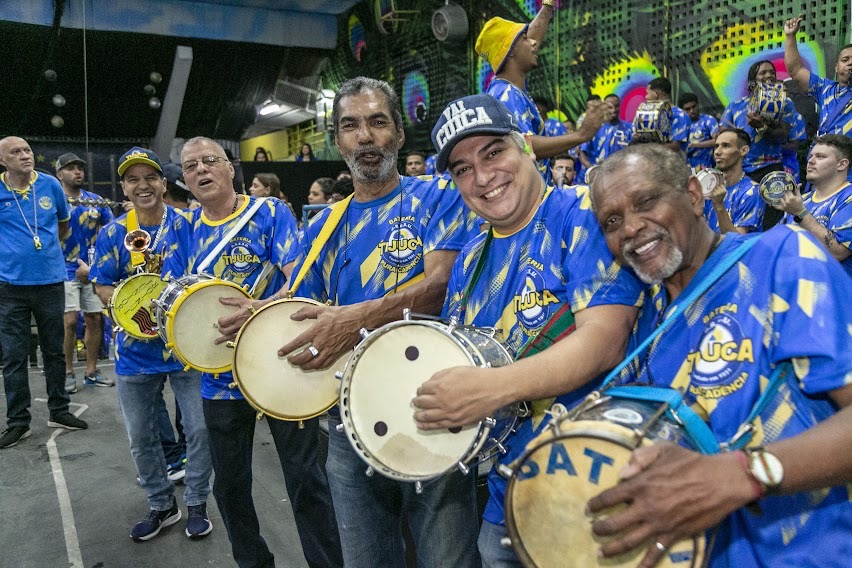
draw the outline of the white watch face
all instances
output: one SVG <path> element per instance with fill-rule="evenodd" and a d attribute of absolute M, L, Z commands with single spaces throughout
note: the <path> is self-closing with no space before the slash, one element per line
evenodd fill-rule
<path fill-rule="evenodd" d="M 750 453 L 750 464 L 752 473 L 759 482 L 767 487 L 772 488 L 779 486 L 783 478 L 783 466 L 776 456 L 763 450 Z"/>

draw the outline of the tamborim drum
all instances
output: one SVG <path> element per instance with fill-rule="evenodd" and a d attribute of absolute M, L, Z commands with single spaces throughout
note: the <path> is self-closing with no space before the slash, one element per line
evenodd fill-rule
<path fill-rule="evenodd" d="M 185 276 L 167 284 L 156 303 L 158 332 L 175 356 L 188 367 L 209 373 L 221 373 L 231 369 L 233 353 L 225 343 L 214 344 L 214 340 L 220 337 L 217 323 L 219 319 L 232 313 L 235 308 L 220 304 L 219 298 L 250 298 L 247 292 L 235 283 L 204 275 L 195 274 Z"/>
<path fill-rule="evenodd" d="M 425 481 L 439 477 L 457 467 L 466 473 L 469 465 L 488 458 L 502 448 L 501 444 L 511 432 L 518 414 L 508 407 L 501 415 L 473 425 L 438 431 L 422 431 L 417 429 L 413 416 L 414 410 L 411 403 L 419 386 L 428 380 L 435 372 L 455 366 L 499 367 L 511 363 L 512 358 L 505 348 L 488 333 L 479 328 L 450 326 L 438 321 L 403 320 L 385 325 L 371 333 L 357 346 L 344 371 L 340 395 L 341 417 L 347 437 L 358 454 L 376 471 L 387 477 L 404 481 Z"/>
<path fill-rule="evenodd" d="M 248 319 L 240 330 L 233 345 L 233 376 L 235 382 L 249 403 L 258 410 L 272 417 L 283 420 L 303 420 L 318 416 L 333 406 L 338 401 L 340 382 L 335 376 L 335 372 L 343 369 L 349 354 L 345 354 L 326 370 L 306 371 L 289 363 L 286 357 L 277 356 L 278 349 L 312 326 L 316 320 L 310 319 L 299 321 L 290 320 L 290 316 L 303 307 L 321 305 L 311 299 L 298 298 L 276 301 L 262 307 Z"/>
<path fill-rule="evenodd" d="M 787 97 L 785 86 L 782 82 L 776 82 L 774 83 L 756 83 L 749 98 L 748 111 L 750 113 L 759 115 L 765 119 L 773 121 L 778 121 L 782 118 Z"/>
<path fill-rule="evenodd" d="M 778 208 L 785 193 L 794 191 L 796 187 L 795 179 L 790 173 L 783 171 L 771 172 L 762 178 L 759 187 L 759 192 L 764 201 L 771 206 Z"/>
<path fill-rule="evenodd" d="M 119 283 L 115 289 L 107 306 L 110 319 L 123 331 L 131 337 L 142 340 L 150 340 L 158 337 L 154 303 L 160 295 L 166 284 L 158 274 L 148 273 L 141 273 L 133 275 Z"/>
<path fill-rule="evenodd" d="M 713 189 L 720 185 L 725 188 L 725 181 L 724 176 L 721 171 L 711 168 L 706 168 L 698 171 L 694 174 L 702 186 L 702 192 L 705 200 L 710 199 Z"/>
<path fill-rule="evenodd" d="M 542 433 L 528 444 L 525 453 L 513 463 L 505 500 L 506 524 L 515 550 L 525 567 L 585 568 L 598 566 L 617 567 L 635 567 L 645 554 L 645 546 L 615 558 L 602 559 L 597 557 L 597 550 L 607 540 L 594 535 L 584 511 L 589 498 L 618 483 L 618 473 L 628 462 L 634 448 L 665 440 L 694 448 L 716 444 L 705 425 L 703 437 L 696 440 L 679 423 L 678 416 L 665 401 L 643 400 L 648 392 L 651 398 L 660 391 L 680 397 L 676 391 L 649 387 L 619 387 L 592 394 L 575 409 L 554 419 Z M 658 567 L 699 567 L 704 554 L 704 538 L 682 540 L 671 546 Z M 624 398 L 624 394 L 638 397 Z"/>
<path fill-rule="evenodd" d="M 634 119 L 634 137 L 640 137 L 645 138 L 653 142 L 667 142 L 671 140 L 672 107 L 668 101 L 662 100 L 648 101 L 641 103 L 637 109 Z"/>

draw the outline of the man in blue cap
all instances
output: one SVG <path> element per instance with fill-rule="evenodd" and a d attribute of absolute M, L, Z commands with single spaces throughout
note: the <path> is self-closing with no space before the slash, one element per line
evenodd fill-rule
<path fill-rule="evenodd" d="M 588 188 L 580 185 L 576 191 L 554 191 L 538 174 L 528 142 L 505 107 L 488 95 L 472 95 L 452 102 L 441 115 L 432 133 L 439 169 L 448 171 L 468 207 L 490 224 L 490 230 L 477 236 L 463 248 L 453 266 L 442 316 L 458 318 L 463 325 L 498 328 L 498 339 L 520 359 L 510 366 L 495 368 L 457 367 L 438 372 L 418 389 L 414 417 L 421 429 L 434 430 L 474 424 L 510 403 L 533 400 L 531 417 L 522 420 L 505 444 L 508 452 L 499 458 L 499 465 L 514 461 L 543 426 L 545 413 L 554 403 L 570 406 L 580 400 L 599 382 L 595 378 L 621 360 L 643 290 L 634 277 L 622 270 L 609 251 L 589 205 Z M 479 549 L 484 567 L 522 566 L 515 553 L 499 544 L 507 535 L 503 505 L 507 482 L 494 469 L 489 476 L 490 496 L 479 537 Z M 560 328 L 559 342 L 539 353 L 523 349 L 529 342 Z"/>

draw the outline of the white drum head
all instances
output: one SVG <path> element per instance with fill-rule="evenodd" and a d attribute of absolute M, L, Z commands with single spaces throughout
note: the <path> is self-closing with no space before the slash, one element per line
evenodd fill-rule
<path fill-rule="evenodd" d="M 352 420 L 359 441 L 367 451 L 390 470 L 423 479 L 437 476 L 453 468 L 457 462 L 463 459 L 473 444 L 478 432 L 478 424 L 467 426 L 459 430 L 422 431 L 417 428 L 413 417 L 414 409 L 411 402 L 419 386 L 428 380 L 435 372 L 455 366 L 471 366 L 473 362 L 468 354 L 449 334 L 431 325 L 410 323 L 375 333 L 364 342 L 367 346 L 355 365 L 348 394 Z"/>
<path fill-rule="evenodd" d="M 200 283 L 198 288 L 188 290 L 176 303 L 170 329 L 170 337 L 176 355 L 185 363 L 194 368 L 209 372 L 224 372 L 230 368 L 233 355 L 232 350 L 224 343 L 214 344 L 214 340 L 221 336 L 217 324 L 218 319 L 234 312 L 235 307 L 223 305 L 218 300 L 222 297 L 243 299 L 248 297 L 241 289 L 223 284 L 212 284 Z"/>
<path fill-rule="evenodd" d="M 345 354 L 327 369 L 316 371 L 306 371 L 289 363 L 286 357 L 278 357 L 278 349 L 315 324 L 316 320 L 293 321 L 289 317 L 298 310 L 315 303 L 298 300 L 285 300 L 262 307 L 242 328 L 237 338 L 233 362 L 234 378 L 247 400 L 256 408 L 273 417 L 284 420 L 297 420 L 311 418 L 328 410 L 338 399 L 340 383 L 334 376 L 336 371 L 341 370 L 349 353 Z"/>

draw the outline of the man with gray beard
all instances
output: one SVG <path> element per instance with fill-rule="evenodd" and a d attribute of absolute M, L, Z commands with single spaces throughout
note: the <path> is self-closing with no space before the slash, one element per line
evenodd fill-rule
<path fill-rule="evenodd" d="M 359 329 L 374 329 L 401 318 L 405 307 L 419 313 L 439 314 L 445 297 L 450 271 L 459 250 L 466 243 L 475 218 L 465 207 L 458 192 L 446 180 L 400 176 L 396 170 L 397 154 L 405 139 L 398 97 L 386 82 L 360 76 L 343 83 L 333 103 L 334 139 L 352 174 L 354 195 L 319 213 L 306 230 L 302 253 L 295 263 L 294 295 L 332 304 L 305 308 L 292 316 L 294 320 L 315 319 L 314 325 L 280 349 L 278 354 L 307 371 L 328 367 L 360 341 Z M 366 465 L 337 427 L 342 423 L 337 407 L 329 411 L 329 443 L 327 471 L 347 568 L 405 567 L 405 551 L 400 526 L 407 516 L 416 543 L 419 566 L 479 567 L 476 542 L 478 522 L 473 476 L 455 472 L 428 484 L 418 495 L 414 483 L 397 481 L 379 475 L 365 476 Z M 409 406 L 410 400 L 382 401 L 375 404 Z"/>

